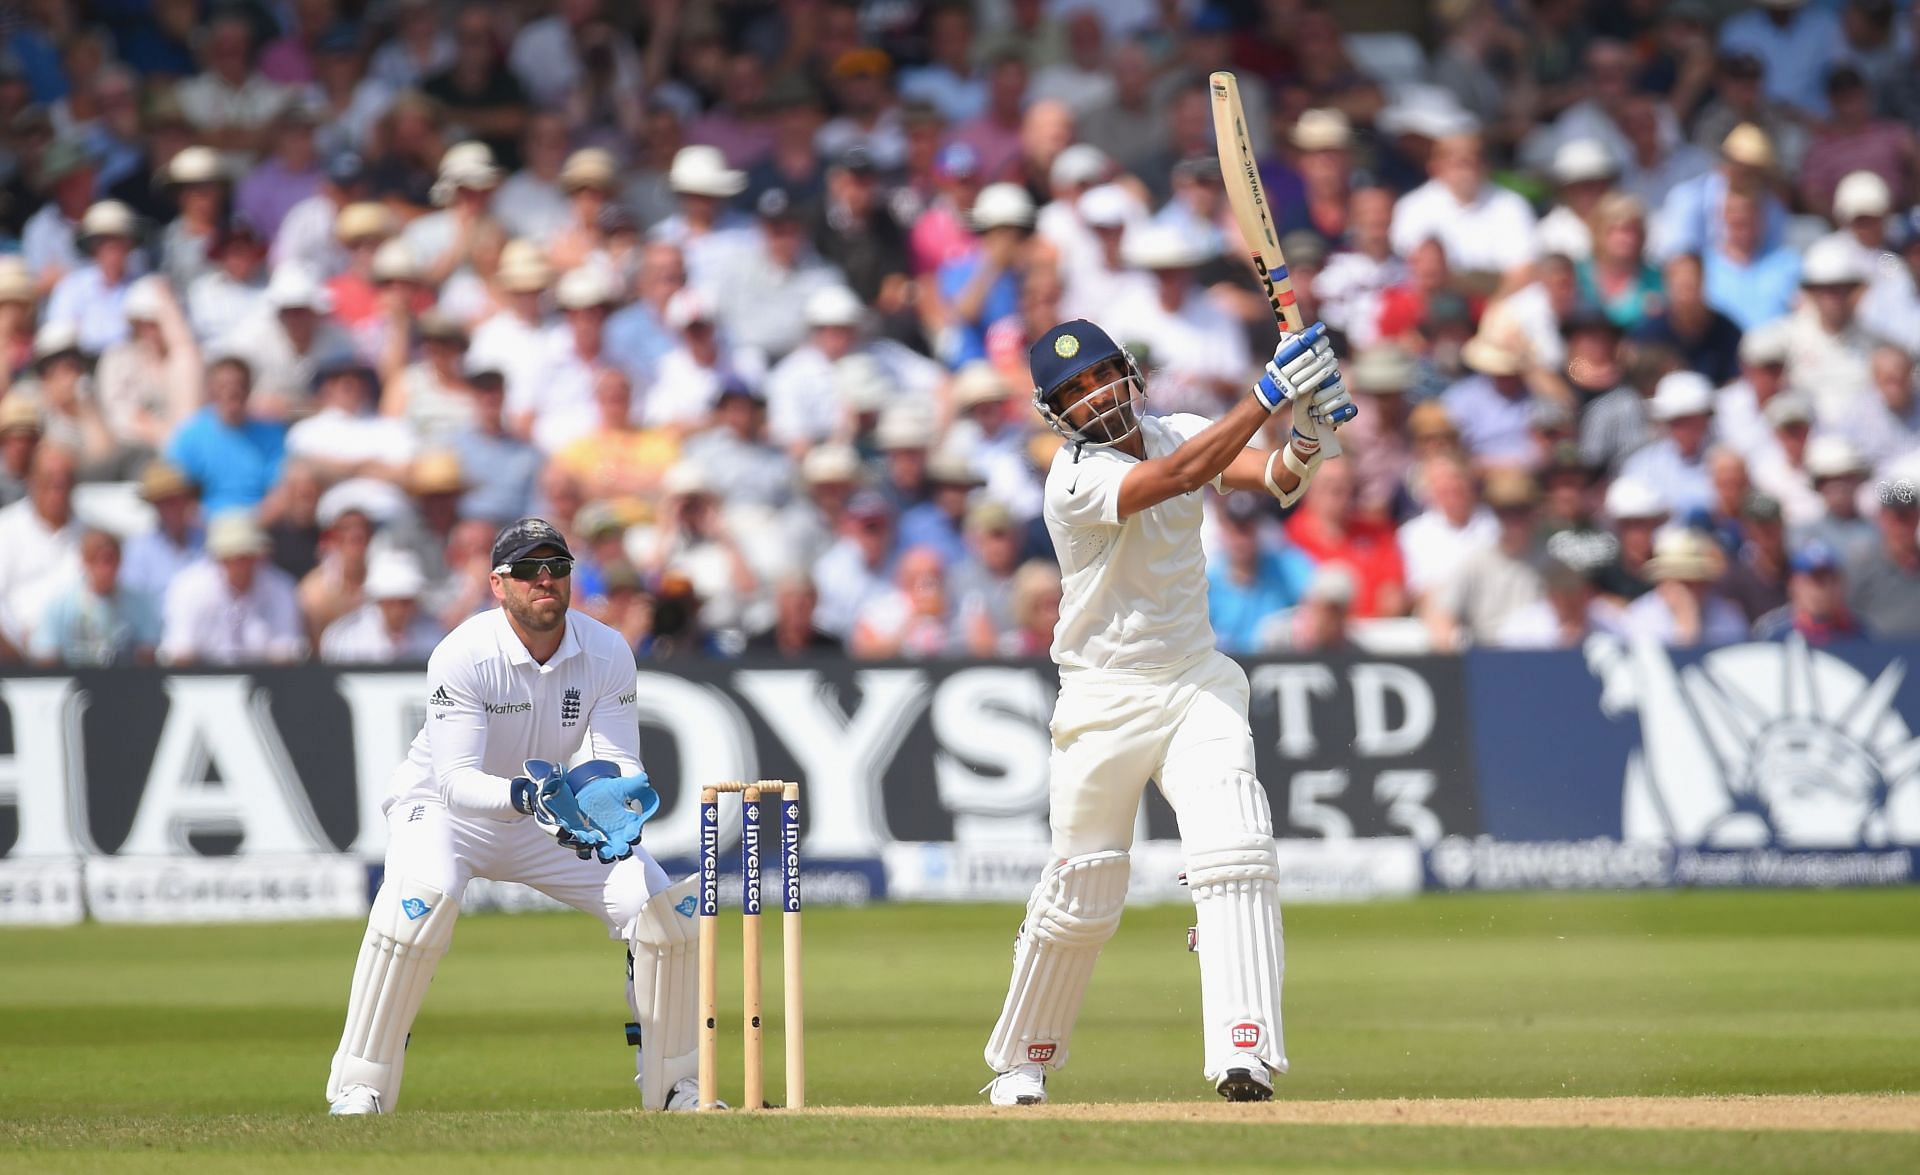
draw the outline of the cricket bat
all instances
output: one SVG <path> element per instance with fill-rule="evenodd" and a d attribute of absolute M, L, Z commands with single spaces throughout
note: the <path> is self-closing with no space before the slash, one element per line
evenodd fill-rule
<path fill-rule="evenodd" d="M 1263 191 L 1235 75 L 1225 70 L 1212 73 L 1209 80 L 1218 156 L 1229 201 L 1263 289 L 1279 325 L 1296 334 L 1303 330 L 1303 323 L 1272 215 Z"/>

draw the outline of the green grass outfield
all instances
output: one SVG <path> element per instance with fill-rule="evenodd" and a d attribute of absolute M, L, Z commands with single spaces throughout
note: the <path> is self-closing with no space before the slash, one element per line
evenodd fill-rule
<path fill-rule="evenodd" d="M 1182 1168 L 1197 1170 L 1811 1171 L 1920 1169 L 1920 1121 L 1846 1130 L 1634 1129 L 1603 1126 L 1407 1125 L 1299 1122 L 1226 1118 L 1199 1076 L 1196 961 L 1183 948 L 1190 908 L 1133 910 L 1101 960 L 1068 1068 L 1051 1085 L 1056 1103 L 1162 1103 L 1087 1116 L 641 1115 L 633 1110 L 632 1053 L 623 1043 L 622 951 L 580 915 L 464 918 L 415 1029 L 402 1113 L 384 1120 L 327 1120 L 321 1096 L 361 927 L 342 923 L 196 928 L 101 927 L 0 932 L 0 1170 L 400 1171 L 768 1169 L 807 1170 Z M 1288 910 L 1286 1103 L 1331 1100 L 1910 1093 L 1920 1086 L 1920 891 L 1446 897 Z M 815 1106 L 978 1104 L 982 1044 L 1003 996 L 1017 907 L 879 906 L 807 913 L 809 1101 Z M 737 921 L 725 920 L 722 1071 L 732 1101 L 740 1083 Z M 778 918 L 768 918 L 769 1097 L 780 1101 Z"/>

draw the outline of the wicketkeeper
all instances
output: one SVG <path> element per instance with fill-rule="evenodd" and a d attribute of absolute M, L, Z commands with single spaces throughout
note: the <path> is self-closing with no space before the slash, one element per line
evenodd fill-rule
<path fill-rule="evenodd" d="M 1045 479 L 1044 516 L 1063 570 L 1063 598 L 1051 653 L 1061 672 L 1053 723 L 1050 805 L 1053 859 L 1031 896 L 1016 944 L 1010 992 L 984 1053 L 996 1076 L 987 1089 L 997 1106 L 1045 1102 L 1045 1074 L 1065 1064 L 1072 1030 L 1098 954 L 1118 925 L 1127 892 L 1136 815 L 1147 781 L 1156 780 L 1178 819 L 1198 928 L 1205 1077 L 1230 1100 L 1264 1100 L 1272 1096 L 1272 1074 L 1287 1071 L 1281 1028 L 1283 957 L 1276 849 L 1267 797 L 1255 776 L 1246 674 L 1216 649 L 1208 614 L 1208 585 L 1200 538 L 1204 489 L 1272 494 L 1284 505 L 1298 501 L 1322 461 L 1340 452 L 1332 429 L 1356 414 L 1320 322 L 1298 335 L 1286 334 L 1249 395 L 1215 422 L 1193 415 L 1139 416 L 1144 381 L 1133 359 L 1096 325 L 1077 319 L 1048 330 L 1030 349 L 1036 408 L 1065 441 Z M 1247 447 L 1273 414 L 1285 409 L 1292 423 L 1290 442 L 1272 452 Z"/>
<path fill-rule="evenodd" d="M 635 659 L 624 639 L 613 628 L 569 610 L 572 558 L 562 535 L 546 521 L 526 518 L 505 528 L 493 543 L 491 588 L 502 606 L 464 621 L 437 646 L 428 665 L 428 717 L 396 775 L 386 810 L 390 835 L 385 871 L 354 972 L 345 1028 L 327 1083 L 333 1115 L 392 1112 L 398 1105 L 409 1032 L 437 965 L 450 946 L 462 892 L 474 876 L 526 884 L 601 920 L 628 948 L 629 1037 L 639 1049 L 637 1081 L 648 1109 L 697 1109 L 697 974 L 694 876 L 674 884 L 639 841 L 644 823 L 660 802 L 639 762 Z M 587 761 L 563 771 L 585 749 Z"/>

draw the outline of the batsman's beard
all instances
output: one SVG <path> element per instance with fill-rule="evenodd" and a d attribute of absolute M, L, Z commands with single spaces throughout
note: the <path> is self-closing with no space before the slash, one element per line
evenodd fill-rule
<path fill-rule="evenodd" d="M 1125 440 L 1139 430 L 1137 400 L 1145 396 L 1139 376 L 1130 373 L 1093 390 L 1067 410 L 1068 425 L 1081 443 L 1095 447 L 1107 447 Z M 1075 425 L 1070 422 L 1076 410 L 1091 409 L 1091 413 L 1083 423 Z"/>

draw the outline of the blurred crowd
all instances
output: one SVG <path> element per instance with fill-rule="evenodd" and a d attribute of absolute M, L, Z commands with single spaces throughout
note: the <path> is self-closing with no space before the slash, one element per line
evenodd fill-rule
<path fill-rule="evenodd" d="M 1362 413 L 1296 510 L 1255 495 L 1209 496 L 1211 616 L 1228 651 L 1576 646 L 1591 633 L 1649 634 L 1671 645 L 1920 633 L 1920 142 L 1920 11 L 1893 0 L 1473 0 L 1337 5 L 1320 0 L 636 0 L 16 0 L 0 10 L 0 659 L 52 664 L 420 661 L 449 628 L 483 607 L 495 529 L 526 513 L 552 519 L 575 549 L 574 604 L 622 630 L 642 659 L 824 653 L 870 658 L 1044 654 L 1061 598 L 1039 487 L 1058 444 L 1032 409 L 1026 343 L 1063 318 L 1090 317 L 1126 344 L 1148 374 L 1150 411 L 1216 414 L 1244 393 L 1276 337 L 1221 187 L 1205 75 L 1235 69 L 1305 314 L 1328 322 Z"/>

